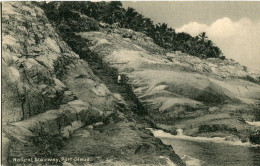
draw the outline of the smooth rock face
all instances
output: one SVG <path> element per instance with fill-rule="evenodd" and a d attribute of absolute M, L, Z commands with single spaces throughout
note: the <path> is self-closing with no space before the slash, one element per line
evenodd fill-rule
<path fill-rule="evenodd" d="M 137 39 L 130 39 L 122 35 L 125 29 L 118 28 L 115 34 L 84 32 L 80 33 L 81 37 L 89 40 L 92 44 L 89 48 L 98 58 L 102 59 L 102 67 L 113 68 L 125 77 L 126 83 L 130 85 L 138 99 L 149 112 L 149 113 L 161 128 L 168 130 L 172 128 L 183 128 L 184 134 L 193 135 L 214 136 L 237 135 L 242 139 L 248 139 L 250 131 L 257 130 L 254 126 L 248 125 L 242 122 L 244 120 L 259 120 L 260 88 L 259 79 L 260 73 L 253 71 L 248 71 L 246 67 L 242 66 L 231 60 L 221 60 L 212 58 L 208 59 L 202 59 L 177 52 L 174 53 L 160 54 L 159 48 L 153 45 L 151 41 L 141 40 L 142 36 Z M 203 124 L 214 126 L 224 125 L 228 129 L 235 129 L 229 132 L 223 130 L 209 131 L 203 132 L 199 130 Z M 99 41 L 110 41 L 104 44 Z M 214 107 L 214 109 L 209 108 Z"/>
<path fill-rule="evenodd" d="M 81 60 L 59 36 L 46 17 L 43 10 L 32 2 L 4 2 L 2 16 L 2 35 L 3 39 L 2 56 L 2 94 L 3 140 L 3 165 L 15 165 L 19 164 L 28 165 L 50 164 L 55 165 L 84 165 L 88 164 L 95 165 L 105 164 L 116 165 L 120 164 L 125 165 L 139 164 L 160 165 L 169 165 L 174 162 L 178 165 L 184 165 L 179 156 L 175 154 L 170 146 L 165 145 L 151 134 L 146 128 L 150 125 L 140 117 L 134 115 L 129 107 L 129 103 L 124 100 L 120 93 L 113 93 L 92 71 L 87 62 Z M 68 162 L 48 163 L 36 162 L 18 163 L 11 159 L 32 157 L 49 158 L 73 157 L 78 156 L 88 158 L 83 162 Z M 110 84 L 116 89 L 122 88 L 114 82 Z M 105 44 L 108 41 L 102 40 Z M 89 125 L 93 127 L 84 127 Z"/>

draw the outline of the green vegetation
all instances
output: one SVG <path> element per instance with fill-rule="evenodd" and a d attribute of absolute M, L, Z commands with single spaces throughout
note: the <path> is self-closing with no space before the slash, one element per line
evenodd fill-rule
<path fill-rule="evenodd" d="M 249 138 L 251 143 L 258 144 L 260 144 L 260 130 L 258 130 L 254 131 L 253 133 L 251 133 Z"/>
<path fill-rule="evenodd" d="M 117 1 L 107 2 L 86 2 L 58 2 L 42 3 L 42 7 L 43 7 L 48 18 L 52 21 L 59 25 L 59 30 L 67 33 L 67 37 L 68 39 L 71 31 L 77 32 L 88 31 L 92 31 L 99 30 L 99 22 L 111 24 L 117 23 L 121 28 L 126 28 L 131 29 L 138 32 L 141 32 L 152 38 L 156 44 L 170 51 L 178 51 L 202 58 L 218 58 L 225 59 L 221 51 L 212 41 L 208 39 L 205 32 L 202 33 L 195 37 L 183 32 L 181 33 L 176 33 L 174 29 L 169 27 L 165 23 L 161 24 L 154 24 L 152 20 L 143 16 L 132 8 L 124 9 L 121 2 Z"/>
<path fill-rule="evenodd" d="M 35 154 L 36 157 L 46 157 L 44 158 L 53 157 L 58 157 L 56 153 L 56 152 L 59 148 L 60 150 L 63 145 L 63 138 L 60 136 L 56 135 L 52 136 L 44 132 L 39 132 L 38 134 L 37 132 L 35 136 L 31 138 L 31 142 L 39 149 Z"/>

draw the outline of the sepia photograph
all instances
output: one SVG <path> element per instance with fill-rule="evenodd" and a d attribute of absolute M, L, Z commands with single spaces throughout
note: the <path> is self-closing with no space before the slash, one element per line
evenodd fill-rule
<path fill-rule="evenodd" d="M 260 1 L 95 1 L 1 1 L 1 8 L 1 162 L 0 166 L 260 166 Z"/>

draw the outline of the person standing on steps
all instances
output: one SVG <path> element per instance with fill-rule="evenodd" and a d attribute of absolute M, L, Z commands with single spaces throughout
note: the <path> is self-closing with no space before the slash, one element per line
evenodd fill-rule
<path fill-rule="evenodd" d="M 122 79 L 120 74 L 119 74 L 117 80 L 117 82 L 120 86 Z"/>

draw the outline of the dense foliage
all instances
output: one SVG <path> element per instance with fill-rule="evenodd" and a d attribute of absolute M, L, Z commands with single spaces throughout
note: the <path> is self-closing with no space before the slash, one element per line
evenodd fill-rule
<path fill-rule="evenodd" d="M 168 50 L 173 51 L 179 51 L 195 56 L 202 58 L 209 58 L 213 57 L 218 58 L 224 58 L 221 51 L 212 41 L 208 39 L 205 32 L 202 33 L 195 37 L 183 32 L 181 33 L 176 33 L 174 29 L 169 27 L 165 23 L 161 24 L 154 24 L 152 20 L 143 16 L 132 8 L 124 9 L 121 2 L 117 1 L 107 2 L 83 2 L 51 2 L 47 4 L 45 3 L 42 5 L 45 10 L 47 15 L 50 20 L 54 20 L 57 24 L 61 25 L 65 22 L 64 26 L 69 26 L 73 31 L 94 30 L 99 30 L 98 22 L 104 22 L 109 24 L 118 23 L 121 28 L 127 28 L 131 29 L 135 31 L 142 32 L 153 39 L 156 44 Z M 79 15 L 84 15 L 89 17 L 83 17 Z"/>

